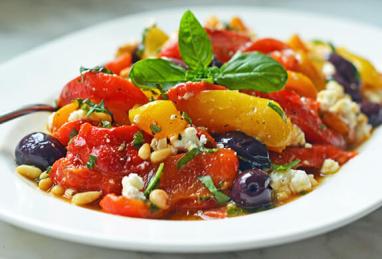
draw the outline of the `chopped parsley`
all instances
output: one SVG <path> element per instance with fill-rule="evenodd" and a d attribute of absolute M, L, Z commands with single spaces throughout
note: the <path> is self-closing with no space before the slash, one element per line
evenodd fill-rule
<path fill-rule="evenodd" d="M 207 175 L 208 176 L 202 176 L 197 178 L 203 183 L 203 184 L 214 196 L 216 200 L 219 204 L 223 204 L 229 201 L 230 199 L 230 197 L 225 194 L 217 189 L 212 180 L 211 176 Z"/>
<path fill-rule="evenodd" d="M 110 112 L 105 108 L 103 99 L 101 102 L 97 104 L 88 99 L 86 99 L 81 101 L 80 100 L 81 108 L 81 109 L 87 112 L 86 116 L 89 117 L 92 113 L 97 112 L 110 114 Z"/>
<path fill-rule="evenodd" d="M 86 163 L 87 168 L 92 169 L 93 169 L 96 163 L 97 157 L 94 155 L 89 155 L 89 158 L 87 164 Z"/>
<path fill-rule="evenodd" d="M 160 164 L 154 176 L 152 177 L 151 178 L 144 193 L 145 196 L 148 196 L 151 192 L 156 187 L 159 182 L 162 175 L 164 171 L 164 163 L 160 163 Z"/>
<path fill-rule="evenodd" d="M 198 147 L 192 149 L 185 154 L 178 160 L 176 165 L 177 169 L 181 169 L 183 167 L 190 161 L 196 157 L 198 155 L 203 152 L 208 153 L 213 153 L 217 151 L 219 149 L 210 149 L 202 147 Z"/>
<path fill-rule="evenodd" d="M 137 148 L 139 148 L 143 143 L 144 145 L 144 136 L 142 132 L 140 131 L 138 131 L 134 134 L 133 139 L 133 145 Z"/>
<path fill-rule="evenodd" d="M 287 171 L 291 169 L 296 167 L 301 161 L 301 160 L 296 159 L 298 160 L 294 160 L 289 163 L 281 165 L 273 164 L 272 165 L 272 169 L 276 171 Z"/>
<path fill-rule="evenodd" d="M 152 123 L 150 126 L 150 128 L 153 134 L 159 133 L 161 130 L 161 129 L 156 123 Z"/>
<path fill-rule="evenodd" d="M 190 116 L 185 112 L 182 112 L 181 117 L 182 115 L 182 117 L 187 123 L 192 124 L 192 120 Z"/>
<path fill-rule="evenodd" d="M 285 119 L 285 115 L 283 110 L 275 103 L 271 101 L 269 102 L 268 103 L 268 107 L 269 107 L 275 111 L 284 121 Z"/>

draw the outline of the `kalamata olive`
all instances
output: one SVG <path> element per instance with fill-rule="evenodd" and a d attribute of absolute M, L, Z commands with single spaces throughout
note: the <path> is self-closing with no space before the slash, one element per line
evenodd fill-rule
<path fill-rule="evenodd" d="M 362 100 L 360 89 L 360 80 L 358 72 L 355 66 L 350 62 L 336 53 L 331 53 L 328 59 L 331 64 L 335 67 L 336 71 L 332 78 L 344 87 L 345 92 L 351 96 L 353 101 L 358 102 Z"/>
<path fill-rule="evenodd" d="M 219 67 L 220 68 L 223 64 L 223 63 L 219 61 L 216 57 L 214 57 L 210 65 L 211 66 Z"/>
<path fill-rule="evenodd" d="M 376 127 L 382 124 L 382 106 L 380 105 L 381 104 L 364 101 L 361 104 L 361 111 L 366 114 L 367 118 L 368 116 L 369 124 L 370 124 L 374 127 Z"/>
<path fill-rule="evenodd" d="M 21 139 L 16 147 L 15 152 L 16 162 L 18 165 L 25 164 L 32 165 L 37 167 L 43 170 L 45 170 L 57 160 L 62 157 L 66 156 L 66 148 L 55 138 L 51 136 L 41 132 L 36 132 L 28 135 Z"/>
<path fill-rule="evenodd" d="M 240 161 L 240 170 L 244 170 L 248 169 L 255 168 L 265 169 L 270 168 L 271 163 L 268 151 L 266 146 L 258 140 L 239 131 L 231 131 L 221 134 L 215 134 L 214 136 L 217 142 L 222 144 L 226 147 L 230 148 L 237 152 Z"/>
<path fill-rule="evenodd" d="M 267 173 L 259 169 L 251 169 L 245 171 L 238 175 L 238 176 L 234 182 L 232 190 L 231 195 L 232 200 L 236 202 L 237 205 L 243 208 L 250 209 L 254 209 L 269 206 L 272 202 L 272 191 L 270 188 L 270 178 Z"/>

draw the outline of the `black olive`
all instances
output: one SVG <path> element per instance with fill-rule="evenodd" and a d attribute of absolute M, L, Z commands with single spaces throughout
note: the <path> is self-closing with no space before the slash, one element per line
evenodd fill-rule
<path fill-rule="evenodd" d="M 42 170 L 46 170 L 50 166 L 57 160 L 62 157 L 66 156 L 66 148 L 55 138 L 51 136 L 41 132 L 36 132 L 30 134 L 26 136 L 20 141 L 16 147 L 15 152 L 16 163 L 19 165 L 24 164 L 36 166 Z"/>
<path fill-rule="evenodd" d="M 230 148 L 237 152 L 237 154 L 240 160 L 240 170 L 244 170 L 254 168 L 267 169 L 271 167 L 271 162 L 269 157 L 269 153 L 266 146 L 258 140 L 239 131 L 230 131 L 222 134 L 215 134 L 214 136 L 217 142 L 222 144 L 226 147 Z"/>
<path fill-rule="evenodd" d="M 382 106 L 380 105 L 381 104 L 364 101 L 361 104 L 361 111 L 366 114 L 366 115 L 368 118 L 368 122 L 374 127 L 376 127 L 382 124 Z"/>

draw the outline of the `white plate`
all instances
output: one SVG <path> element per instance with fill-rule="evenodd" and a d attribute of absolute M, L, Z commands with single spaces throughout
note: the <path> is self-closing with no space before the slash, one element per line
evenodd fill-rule
<path fill-rule="evenodd" d="M 322 233 L 344 225 L 361 217 L 379 207 L 382 201 L 381 175 L 379 162 L 382 151 L 382 131 L 377 131 L 369 142 L 363 146 L 361 154 L 345 165 L 341 171 L 312 192 L 289 204 L 263 212 L 237 218 L 209 221 L 171 221 L 138 219 L 115 216 L 73 206 L 52 197 L 36 189 L 34 185 L 23 179 L 14 172 L 13 150 L 18 140 L 29 132 L 42 129 L 48 114 L 40 114 L 27 117 L 0 127 L 0 219 L 33 231 L 60 238 L 88 244 L 124 249 L 169 252 L 190 252 L 225 251 L 261 247 L 294 241 Z M 79 65 L 92 66 L 101 63 L 111 58 L 117 46 L 133 38 L 138 38 L 144 26 L 154 19 L 162 27 L 169 31 L 176 30 L 183 9 L 174 9 L 135 15 L 109 22 L 65 37 L 16 58 L 0 67 L 0 114 L 28 103 L 45 102 L 56 96 L 63 84 L 78 74 Z M 212 13 L 226 19 L 232 15 L 240 15 L 260 36 L 273 36 L 284 39 L 296 31 L 306 38 L 319 38 L 346 45 L 381 65 L 382 59 L 380 48 L 382 41 L 382 32 L 376 28 L 346 21 L 312 15 L 279 10 L 242 7 L 209 7 L 207 8 L 192 8 L 200 19 L 204 19 Z"/>

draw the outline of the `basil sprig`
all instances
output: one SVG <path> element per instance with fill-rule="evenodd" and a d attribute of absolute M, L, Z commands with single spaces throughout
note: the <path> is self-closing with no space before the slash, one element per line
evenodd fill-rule
<path fill-rule="evenodd" d="M 183 15 L 180 23 L 178 37 L 179 50 L 183 60 L 188 65 L 188 70 L 165 59 L 144 59 L 134 64 L 130 73 L 130 77 L 134 84 L 140 87 L 145 88 L 159 87 L 163 90 L 167 90 L 173 86 L 181 82 L 194 81 L 194 82 L 205 81 L 226 86 L 228 89 L 237 90 L 241 89 L 256 90 L 264 92 L 271 92 L 280 90 L 285 84 L 287 80 L 287 73 L 283 67 L 277 62 L 271 58 L 258 52 L 248 53 L 238 53 L 230 60 L 220 68 L 214 66 L 209 67 L 213 57 L 212 45 L 206 32 L 191 11 L 186 11 Z"/>

